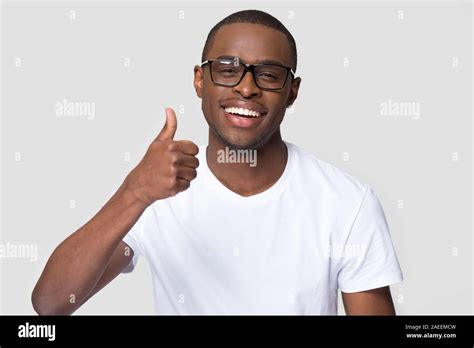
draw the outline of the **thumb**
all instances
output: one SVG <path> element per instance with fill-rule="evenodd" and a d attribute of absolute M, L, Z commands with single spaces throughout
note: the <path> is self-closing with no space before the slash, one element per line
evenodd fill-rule
<path fill-rule="evenodd" d="M 157 140 L 173 140 L 174 137 L 176 132 L 177 126 L 177 120 L 176 115 L 173 109 L 171 108 L 167 108 L 165 109 L 166 115 L 166 121 L 164 126 L 160 132 L 157 137 Z"/>

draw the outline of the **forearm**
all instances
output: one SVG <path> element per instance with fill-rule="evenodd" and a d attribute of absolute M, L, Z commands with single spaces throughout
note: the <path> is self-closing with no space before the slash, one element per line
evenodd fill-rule
<path fill-rule="evenodd" d="M 49 259 L 32 295 L 33 304 L 36 310 L 45 314 L 70 314 L 80 306 L 84 299 L 94 288 L 104 271 L 114 251 L 120 242 L 142 214 L 146 207 L 141 201 L 137 200 L 123 184 L 98 213 L 87 223 L 71 235 L 58 246 Z"/>

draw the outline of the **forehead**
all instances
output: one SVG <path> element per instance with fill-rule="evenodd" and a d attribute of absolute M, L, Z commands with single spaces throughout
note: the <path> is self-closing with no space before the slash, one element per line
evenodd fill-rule
<path fill-rule="evenodd" d="M 239 57 L 244 63 L 251 64 L 270 60 L 279 62 L 284 65 L 288 66 L 292 66 L 292 56 L 286 35 L 275 29 L 258 24 L 246 23 L 232 23 L 234 24 L 225 25 L 218 30 L 215 35 L 213 41 L 209 50 L 207 58 L 212 59 L 222 56 L 226 56 Z"/>

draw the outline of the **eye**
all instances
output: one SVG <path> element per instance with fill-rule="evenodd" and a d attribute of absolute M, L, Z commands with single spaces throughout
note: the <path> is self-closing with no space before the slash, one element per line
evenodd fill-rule
<path fill-rule="evenodd" d="M 269 72 L 263 72 L 258 75 L 258 77 L 260 77 L 266 79 L 272 80 L 277 79 L 277 78 L 278 77 L 273 74 Z"/>
<path fill-rule="evenodd" d="M 233 73 L 237 72 L 233 69 L 228 68 L 225 68 L 221 69 L 221 72 L 228 73 Z"/>
<path fill-rule="evenodd" d="M 234 78 L 237 76 L 239 76 L 240 72 L 236 69 L 232 67 L 226 66 L 228 67 L 221 67 L 217 70 L 217 74 L 223 77 Z"/>

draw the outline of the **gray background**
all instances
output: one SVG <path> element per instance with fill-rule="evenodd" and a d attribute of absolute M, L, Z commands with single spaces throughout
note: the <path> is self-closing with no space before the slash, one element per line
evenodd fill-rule
<path fill-rule="evenodd" d="M 2 2 L 1 85 L 1 243 L 37 245 L 39 259 L 0 257 L 0 314 L 33 314 L 30 294 L 50 254 L 60 242 L 90 219 L 112 194 L 143 155 L 148 145 L 162 127 L 165 106 L 173 106 L 178 114 L 178 139 L 189 139 L 200 145 L 207 143 L 207 128 L 192 83 L 194 65 L 200 62 L 201 51 L 209 29 L 223 17 L 237 10 L 255 8 L 267 11 L 281 20 L 293 34 L 297 42 L 299 57 L 297 75 L 302 76 L 300 94 L 292 112 L 288 112 L 282 128 L 284 138 L 353 175 L 374 188 L 382 201 L 405 277 L 404 282 L 391 287 L 398 314 L 473 314 L 472 210 L 472 3 L 463 1 L 443 2 L 201 2 L 126 1 L 118 2 L 10 2 Z M 133 273 L 120 276 L 76 312 L 80 314 L 154 314 L 151 278 L 147 264 L 142 257 Z M 64 100 L 95 103 L 95 117 L 56 115 L 55 104 Z M 380 104 L 389 100 L 420 103 L 420 117 L 381 115 Z"/>

